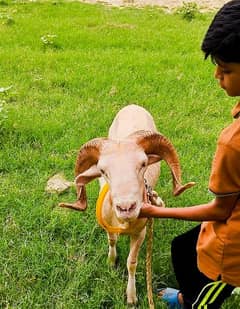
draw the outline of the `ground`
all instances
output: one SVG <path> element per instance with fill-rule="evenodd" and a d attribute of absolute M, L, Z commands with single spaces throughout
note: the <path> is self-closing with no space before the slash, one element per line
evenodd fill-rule
<path fill-rule="evenodd" d="M 171 10 L 175 8 L 180 7 L 186 2 L 196 2 L 199 7 L 199 9 L 203 10 L 216 9 L 220 8 L 223 4 L 229 1 L 230 0 L 81 0 L 84 2 L 88 2 L 93 3 L 100 2 L 109 4 L 117 6 L 124 6 L 131 5 L 138 6 L 153 5 L 160 6 L 168 10 Z"/>

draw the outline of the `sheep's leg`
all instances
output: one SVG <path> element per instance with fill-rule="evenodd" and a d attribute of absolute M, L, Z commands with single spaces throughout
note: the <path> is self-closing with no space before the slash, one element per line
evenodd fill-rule
<path fill-rule="evenodd" d="M 108 253 L 108 261 L 111 266 L 115 266 L 116 262 L 117 255 L 116 248 L 117 238 L 118 238 L 117 234 L 109 233 L 107 233 L 108 235 L 109 252 Z"/>
<path fill-rule="evenodd" d="M 127 260 L 128 276 L 128 281 L 126 293 L 127 295 L 127 303 L 131 305 L 137 303 L 136 289 L 135 276 L 137 266 L 139 250 L 144 240 L 146 232 L 146 228 L 144 228 L 139 235 L 132 235 L 130 238 L 130 250 L 129 255 Z"/>

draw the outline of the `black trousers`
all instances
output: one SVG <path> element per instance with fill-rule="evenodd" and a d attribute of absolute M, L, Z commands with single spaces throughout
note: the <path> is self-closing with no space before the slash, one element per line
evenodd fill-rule
<path fill-rule="evenodd" d="M 202 309 L 204 308 L 219 309 L 226 298 L 230 296 L 234 288 L 234 287 L 228 284 L 224 283 L 219 279 L 218 281 L 214 281 L 208 278 L 198 270 L 197 263 L 197 257 L 196 246 L 198 237 L 200 230 L 200 225 L 191 230 L 173 239 L 171 248 L 172 260 L 173 266 L 180 290 L 183 296 L 185 309 Z"/>

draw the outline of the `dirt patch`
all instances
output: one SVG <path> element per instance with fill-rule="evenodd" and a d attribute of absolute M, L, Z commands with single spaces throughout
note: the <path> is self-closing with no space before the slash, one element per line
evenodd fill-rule
<path fill-rule="evenodd" d="M 109 5 L 118 6 L 134 6 L 141 7 L 149 5 L 150 6 L 158 6 L 164 8 L 168 10 L 172 10 L 179 7 L 183 6 L 184 2 L 186 3 L 189 2 L 193 2 L 197 3 L 198 6 L 201 11 L 208 10 L 212 10 L 219 9 L 224 4 L 230 0 L 175 0 L 82 0 L 83 2 L 92 3 L 104 3 Z"/>

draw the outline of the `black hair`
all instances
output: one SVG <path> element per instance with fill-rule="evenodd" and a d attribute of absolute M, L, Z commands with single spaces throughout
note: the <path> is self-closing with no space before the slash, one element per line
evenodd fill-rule
<path fill-rule="evenodd" d="M 205 59 L 207 59 L 209 55 L 215 63 L 218 59 L 224 62 L 233 62 L 240 63 L 240 0 L 232 0 L 224 5 L 217 13 L 209 27 L 202 44 L 201 48 L 205 55 Z"/>

